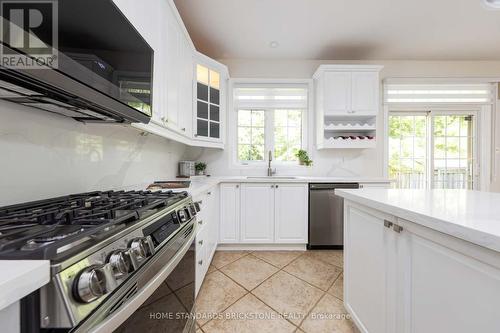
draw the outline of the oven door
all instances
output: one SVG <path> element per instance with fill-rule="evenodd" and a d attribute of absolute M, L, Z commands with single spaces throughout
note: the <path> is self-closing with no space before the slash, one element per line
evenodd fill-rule
<path fill-rule="evenodd" d="M 173 241 L 161 248 L 149 262 L 135 275 L 133 280 L 126 283 L 117 294 L 111 296 L 109 301 L 100 306 L 99 310 L 77 328 L 75 332 L 90 332 L 94 333 L 109 332 L 125 333 L 132 332 L 157 332 L 186 333 L 195 331 L 194 309 L 195 291 L 195 221 L 193 218 Z"/>

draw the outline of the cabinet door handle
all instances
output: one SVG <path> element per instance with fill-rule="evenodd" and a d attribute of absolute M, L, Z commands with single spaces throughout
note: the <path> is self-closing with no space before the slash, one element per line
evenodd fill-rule
<path fill-rule="evenodd" d="M 208 193 L 207 191 L 207 195 L 211 195 L 213 193 L 209 191 Z"/>
<path fill-rule="evenodd" d="M 204 264 L 203 263 L 203 260 L 199 260 L 198 263 L 200 265 Z"/>
<path fill-rule="evenodd" d="M 275 185 L 275 188 L 278 188 L 278 185 Z"/>
<path fill-rule="evenodd" d="M 274 185 L 271 185 L 271 188 L 274 188 Z"/>
<path fill-rule="evenodd" d="M 199 220 L 198 223 L 200 225 L 204 224 L 203 223 L 203 220 Z"/>
<path fill-rule="evenodd" d="M 199 243 L 199 245 L 203 245 L 203 240 L 201 240 L 197 243 Z"/>
<path fill-rule="evenodd" d="M 239 188 L 239 185 L 236 185 L 236 188 Z"/>
<path fill-rule="evenodd" d="M 394 225 L 393 228 L 394 231 L 398 233 L 401 233 L 403 229 L 404 228 L 398 225 Z"/>
<path fill-rule="evenodd" d="M 388 228 L 391 228 L 393 225 L 393 223 L 387 220 L 384 220 L 384 226 Z"/>
<path fill-rule="evenodd" d="M 186 128 L 182 128 L 181 130 L 185 132 L 186 130 Z"/>

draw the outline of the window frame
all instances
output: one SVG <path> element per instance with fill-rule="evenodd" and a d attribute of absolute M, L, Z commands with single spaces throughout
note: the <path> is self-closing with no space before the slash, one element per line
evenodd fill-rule
<path fill-rule="evenodd" d="M 238 157 L 238 111 L 234 102 L 234 86 L 242 83 L 261 84 L 304 84 L 307 88 L 307 108 L 303 109 L 302 122 L 302 148 L 308 151 L 312 160 L 314 156 L 311 146 L 313 131 L 309 129 L 309 124 L 313 124 L 313 79 L 246 79 L 229 79 L 228 106 L 228 141 L 227 143 L 230 154 L 229 163 L 229 168 L 242 170 L 255 169 L 266 169 L 268 162 L 267 156 L 269 149 L 269 143 L 268 136 L 273 136 L 274 133 L 271 120 L 269 122 L 270 113 L 275 114 L 271 111 L 275 109 L 258 107 L 244 109 L 259 110 L 265 110 L 265 142 L 264 161 L 248 161 L 242 164 Z M 295 161 L 279 161 L 275 160 L 273 155 L 272 165 L 281 169 L 301 169 L 306 167 Z M 292 108 L 276 108 L 291 110 Z"/>
<path fill-rule="evenodd" d="M 242 166 L 251 165 L 253 166 L 266 165 L 267 168 L 267 158 L 269 150 L 273 151 L 273 164 L 284 166 L 292 166 L 298 163 L 295 161 L 280 161 L 276 160 L 274 155 L 275 143 L 274 129 L 275 115 L 275 110 L 299 110 L 302 112 L 301 121 L 301 143 L 302 141 L 301 149 L 303 149 L 306 138 L 304 131 L 304 126 L 307 110 L 287 108 L 286 109 L 254 108 L 250 109 L 247 108 L 243 109 L 235 110 L 236 115 L 240 111 L 264 111 L 264 152 L 262 161 L 244 160 L 240 160 L 238 157 L 238 130 L 240 126 L 238 126 L 238 117 L 236 116 L 236 125 L 237 129 L 236 134 L 236 145 L 235 158 L 237 163 Z"/>
<path fill-rule="evenodd" d="M 474 130 L 476 135 L 475 151 L 473 151 L 475 163 L 474 167 L 476 171 L 474 174 L 473 186 L 473 190 L 488 191 L 490 186 L 491 171 L 492 139 L 492 132 L 491 128 L 492 118 L 492 105 L 488 104 L 482 105 L 432 105 L 384 105 L 384 161 L 384 168 L 383 166 L 384 177 L 389 177 L 388 173 L 389 157 L 389 114 L 410 115 L 428 113 L 432 112 L 432 115 L 470 114 L 475 116 Z M 432 149 L 434 142 L 432 134 L 427 143 L 427 149 Z M 427 166 L 428 170 L 432 171 L 434 161 L 430 161 Z M 428 131 L 432 130 L 433 122 L 429 120 Z M 426 181 L 432 182 L 432 172 L 427 174 L 430 178 Z M 425 189 L 432 189 L 430 186 Z"/>

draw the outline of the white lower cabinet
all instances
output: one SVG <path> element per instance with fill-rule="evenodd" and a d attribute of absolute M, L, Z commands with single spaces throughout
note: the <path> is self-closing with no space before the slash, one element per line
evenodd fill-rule
<path fill-rule="evenodd" d="M 197 216 L 197 225 L 198 229 L 196 237 L 196 276 L 195 280 L 196 288 L 196 293 L 198 293 L 216 249 L 218 241 L 219 225 L 219 197 L 218 188 L 216 187 L 195 198 L 194 200 L 200 202 L 201 209 Z"/>
<path fill-rule="evenodd" d="M 239 234 L 240 216 L 240 184 L 230 183 L 224 183 L 220 185 L 220 211 L 221 215 L 220 219 L 219 238 L 219 243 L 238 243 L 240 240 Z"/>
<path fill-rule="evenodd" d="M 308 189 L 306 185 L 302 184 L 276 184 L 274 194 L 274 229 L 276 243 L 307 243 L 308 231 Z"/>
<path fill-rule="evenodd" d="M 384 216 L 373 213 L 369 213 L 354 207 L 346 206 L 345 213 L 344 242 L 344 267 L 345 299 L 346 307 L 361 324 L 361 331 L 375 333 L 390 333 L 389 326 L 390 319 L 389 306 L 389 293 L 387 281 L 389 273 L 389 249 L 393 240 L 384 226 Z"/>
<path fill-rule="evenodd" d="M 350 312 L 362 332 L 415 333 L 439 332 L 444 333 L 488 332 L 499 332 L 500 318 L 497 313 L 500 306 L 500 254 L 402 219 L 385 215 L 369 208 L 346 202 L 345 217 L 345 243 L 344 247 L 345 265 L 344 288 L 346 309 Z"/>
<path fill-rule="evenodd" d="M 219 242 L 229 244 L 271 244 L 275 243 L 290 244 L 307 244 L 308 198 L 308 189 L 307 184 L 285 183 L 243 183 L 241 184 L 221 184 L 221 218 Z"/>
<path fill-rule="evenodd" d="M 264 183 L 252 184 L 241 184 L 241 217 L 240 221 L 241 231 L 241 243 L 271 243 L 274 239 L 274 184 L 268 184 Z"/>

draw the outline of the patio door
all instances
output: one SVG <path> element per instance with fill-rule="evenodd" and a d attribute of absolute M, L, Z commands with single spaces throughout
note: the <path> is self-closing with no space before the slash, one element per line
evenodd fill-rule
<path fill-rule="evenodd" d="M 456 111 L 439 111 L 405 112 L 390 112 L 389 117 L 389 177 L 396 180 L 395 188 L 444 188 L 475 189 L 477 185 L 477 172 L 478 168 L 476 154 L 477 150 L 476 129 L 476 112 Z"/>

